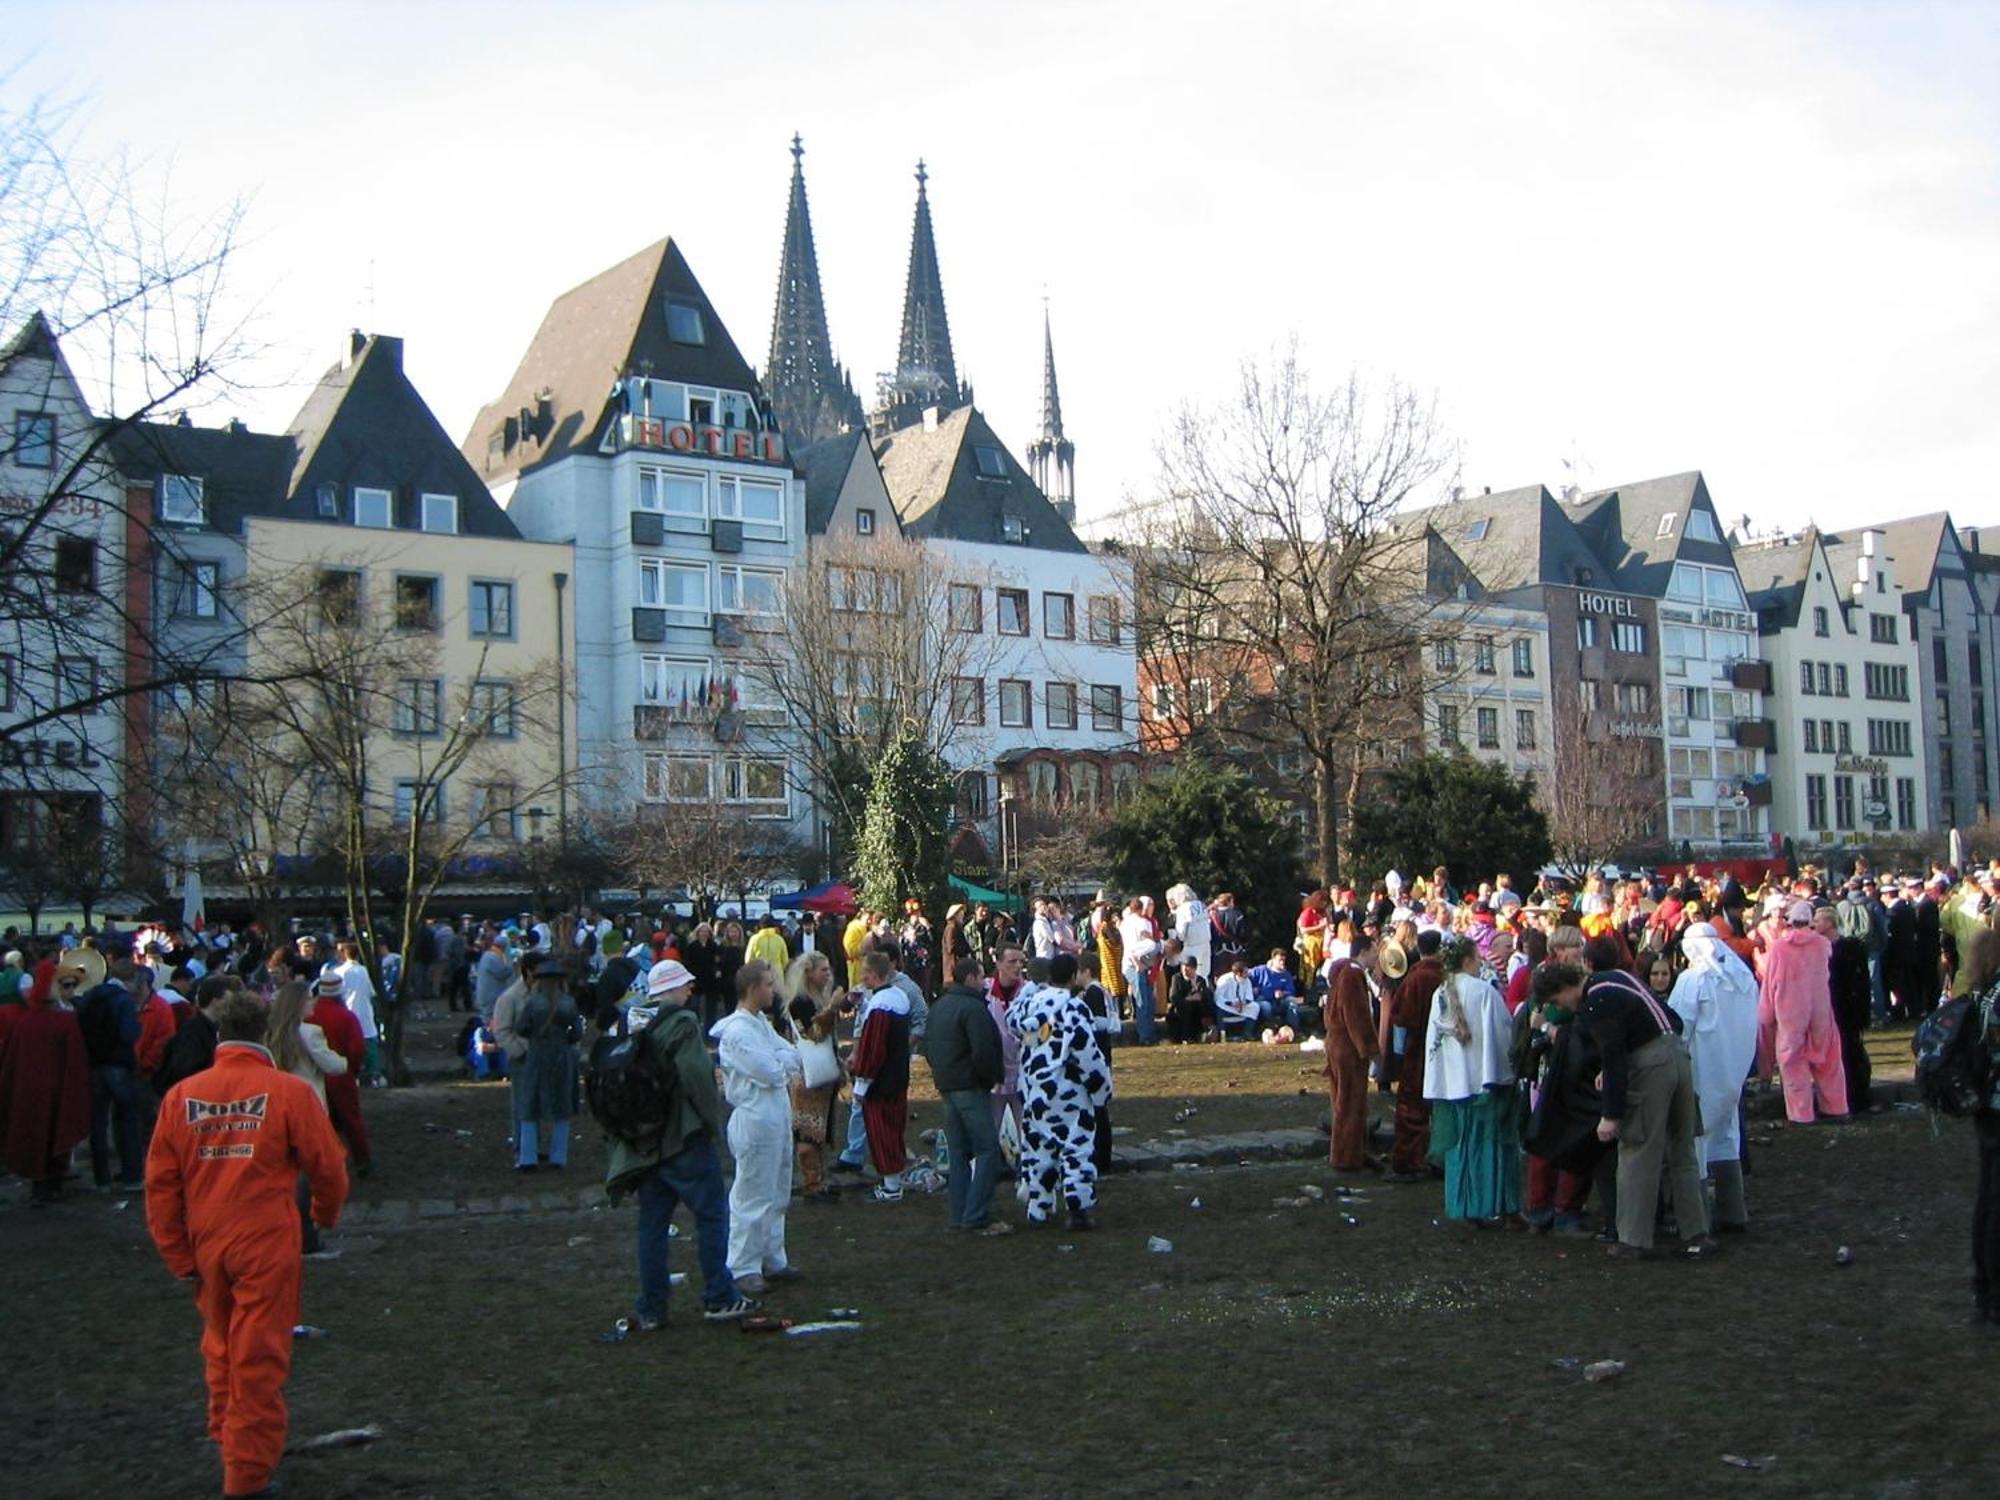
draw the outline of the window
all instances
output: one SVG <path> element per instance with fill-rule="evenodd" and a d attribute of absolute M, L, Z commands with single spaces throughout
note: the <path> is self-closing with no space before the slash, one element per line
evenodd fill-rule
<path fill-rule="evenodd" d="M 1095 764 L 1088 762 L 1076 762 L 1069 767 L 1069 793 L 1071 806 L 1093 813 L 1099 805 L 1101 790 L 1101 772 Z"/>
<path fill-rule="evenodd" d="M 1024 519 L 1017 514 L 1007 514 L 1002 517 L 1002 540 L 1009 544 L 1025 544 L 1028 534 Z"/>
<path fill-rule="evenodd" d="M 783 573 L 776 570 L 755 569 L 733 565 L 720 565 L 717 570 L 717 587 L 716 606 L 720 612 L 772 619 L 783 613 Z"/>
<path fill-rule="evenodd" d="M 986 723 L 986 706 L 983 677 L 955 677 L 952 682 L 951 693 L 952 721 L 955 725 L 978 727 Z"/>
<path fill-rule="evenodd" d="M 1898 640 L 1897 620 L 1896 616 L 1876 613 L 1870 613 L 1870 633 L 1872 642 L 1882 644 L 1896 644 Z"/>
<path fill-rule="evenodd" d="M 1816 637 L 1825 638 L 1830 635 L 1829 618 L 1828 610 L 1823 607 L 1815 607 L 1812 612 L 1814 633 Z"/>
<path fill-rule="evenodd" d="M 716 515 L 720 518 L 741 521 L 745 536 L 770 540 L 781 540 L 785 536 L 784 489 L 782 483 L 724 475 L 716 479 Z"/>
<path fill-rule="evenodd" d="M 1678 512 L 1668 512 L 1661 515 L 1656 532 L 1656 539 L 1664 539 L 1672 536 L 1678 516 Z"/>
<path fill-rule="evenodd" d="M 1112 767 L 1111 776 L 1112 797 L 1115 803 L 1129 802 L 1136 794 L 1139 779 L 1137 767 L 1127 762 L 1119 762 Z"/>
<path fill-rule="evenodd" d="M 1629 621 L 1617 621 L 1612 626 L 1612 649 L 1618 652 L 1632 654 L 1644 653 L 1647 648 L 1645 627 L 1642 623 Z"/>
<path fill-rule="evenodd" d="M 1579 705 L 1582 712 L 1587 713 L 1596 712 L 1600 707 L 1600 683 L 1594 679 L 1581 679 L 1578 684 L 1579 692 Z"/>
<path fill-rule="evenodd" d="M 1119 602 L 1115 596 L 1092 596 L 1088 602 L 1088 621 L 1089 639 L 1094 644 L 1117 646 L 1120 640 Z"/>
<path fill-rule="evenodd" d="M 401 680 L 394 708 L 394 727 L 396 733 L 407 736 L 427 737 L 439 735 L 442 725 L 442 682 L 435 678 L 410 678 Z"/>
<path fill-rule="evenodd" d="M 647 801 L 662 802 L 704 803 L 713 799 L 712 761 L 707 757 L 678 755 L 651 755 L 644 759 L 644 796 Z"/>
<path fill-rule="evenodd" d="M 1030 727 L 1032 722 L 1031 709 L 1031 684 L 1024 680 L 1002 679 L 999 684 L 999 722 L 1002 727 Z"/>
<path fill-rule="evenodd" d="M 1713 717 L 1720 723 L 1752 715 L 1753 695 L 1747 691 L 1741 692 L 1728 689 L 1718 688 L 1710 690 Z"/>
<path fill-rule="evenodd" d="M 394 803 L 393 820 L 399 826 L 408 826 L 420 797 L 428 797 L 429 804 L 424 821 L 433 826 L 441 825 L 444 818 L 444 788 L 440 783 L 427 786 L 416 779 L 398 779 L 394 785 Z"/>
<path fill-rule="evenodd" d="M 978 585 L 954 583 L 949 586 L 948 605 L 948 619 L 951 630 L 963 633 L 979 633 L 983 630 L 982 607 L 982 590 Z"/>
<path fill-rule="evenodd" d="M 1826 779 L 1824 775 L 1815 774 L 1806 776 L 1806 820 L 1809 828 L 1816 831 L 1828 827 L 1827 816 Z"/>
<path fill-rule="evenodd" d="M 1438 641 L 1434 647 L 1434 666 L 1437 671 L 1446 673 L 1455 671 L 1457 662 L 1455 643 L 1450 641 Z"/>
<path fill-rule="evenodd" d="M 170 474 L 161 474 L 158 487 L 160 515 L 163 522 L 173 524 L 200 525 L 205 523 L 204 481 L 199 477 Z"/>
<path fill-rule="evenodd" d="M 1437 714 L 1439 739 L 1441 744 L 1448 747 L 1458 745 L 1460 741 L 1460 710 L 1457 705 L 1438 705 Z"/>
<path fill-rule="evenodd" d="M 514 635 L 514 583 L 505 581 L 473 580 L 470 587 L 470 634 L 476 638 L 511 639 Z"/>
<path fill-rule="evenodd" d="M 1536 718 L 1535 711 L 1531 709 L 1516 709 L 1515 714 L 1515 748 L 1520 751 L 1533 751 L 1536 747 Z"/>
<path fill-rule="evenodd" d="M 475 838 L 511 841 L 517 839 L 518 791 L 513 782 L 495 781 L 475 786 L 472 819 Z"/>
<path fill-rule="evenodd" d="M 1834 690 L 1836 696 L 1844 698 L 1849 697 L 1849 669 L 1845 663 L 1836 663 L 1834 667 Z"/>
<path fill-rule="evenodd" d="M 1016 589 L 996 589 L 996 611 L 998 632 L 1003 635 L 1026 636 L 1029 632 L 1029 597 L 1026 590 Z"/>
<path fill-rule="evenodd" d="M 1027 765 L 1028 795 L 1031 802 L 1039 808 L 1054 808 L 1057 795 L 1057 771 L 1054 764 L 1044 760 L 1031 762 Z"/>
<path fill-rule="evenodd" d="M 1912 739 L 1911 728 L 1906 720 L 1869 719 L 1867 723 L 1868 753 L 1872 756 L 1907 756 L 1911 754 Z"/>
<path fill-rule="evenodd" d="M 320 518 L 337 519 L 339 515 L 339 496 L 338 487 L 331 482 L 321 482 L 316 489 L 316 513 Z"/>
<path fill-rule="evenodd" d="M 956 780 L 956 804 L 958 816 L 963 819 L 972 820 L 982 819 L 989 814 L 987 777 L 983 771 L 969 770 L 959 774 Z"/>
<path fill-rule="evenodd" d="M 654 560 L 641 560 L 640 605 L 664 609 L 669 624 L 701 626 L 707 623 L 709 615 L 709 575 L 706 566 L 680 564 Z"/>
<path fill-rule="evenodd" d="M 1099 732 L 1123 732 L 1122 688 L 1116 684 L 1104 685 L 1093 685 L 1090 692 L 1092 730 Z"/>
<path fill-rule="evenodd" d="M 56 707 L 60 709 L 76 708 L 87 713 L 96 713 L 98 706 L 94 701 L 98 694 L 98 663 L 94 658 L 77 656 L 58 657 L 54 666 L 54 677 L 57 696 Z"/>
<path fill-rule="evenodd" d="M 975 472 L 981 477 L 1004 478 L 1008 477 L 1008 467 L 1004 450 L 994 446 L 974 445 Z"/>
<path fill-rule="evenodd" d="M 1044 593 L 1044 638 L 1059 640 L 1070 640 L 1074 638 L 1074 597 L 1067 593 Z"/>
<path fill-rule="evenodd" d="M 55 539 L 53 574 L 55 588 L 60 592 L 73 593 L 93 592 L 97 585 L 97 546 L 94 541 L 81 537 L 59 536 Z"/>
<path fill-rule="evenodd" d="M 1481 518 L 1470 523 L 1466 528 L 1464 534 L 1465 540 L 1472 542 L 1482 541 L 1487 537 L 1490 526 L 1490 518 Z"/>
<path fill-rule="evenodd" d="M 1583 616 L 1577 620 L 1578 647 L 1584 650 L 1595 648 L 1599 642 L 1598 622 L 1594 617 Z"/>
<path fill-rule="evenodd" d="M 1643 682 L 1621 682 L 1614 684 L 1615 704 L 1618 711 L 1625 714 L 1650 715 L 1653 710 L 1653 700 L 1651 684 Z"/>
<path fill-rule="evenodd" d="M 1678 601 L 1715 608 L 1740 611 L 1746 608 L 1740 584 L 1732 569 L 1677 562 L 1673 566 L 1668 585 L 1668 597 Z"/>
<path fill-rule="evenodd" d="M 171 610 L 174 617 L 192 619 L 214 619 L 218 617 L 219 564 L 209 561 L 184 561 L 175 564 Z"/>
<path fill-rule="evenodd" d="M 11 654 L 0 656 L 0 712 L 12 712 L 15 707 L 18 684 L 18 659 Z"/>
<path fill-rule="evenodd" d="M 17 467 L 52 469 L 55 463 L 56 420 L 53 414 L 37 412 L 16 412 L 15 417 L 15 431 L 13 461 Z"/>
<path fill-rule="evenodd" d="M 1904 831 L 1914 830 L 1916 824 L 1915 779 L 1908 777 L 1898 777 L 1895 782 L 1896 817 L 1898 829 Z"/>
<path fill-rule="evenodd" d="M 1807 753 L 1819 753 L 1819 744 L 1817 728 L 1817 721 L 1811 718 L 1806 718 L 1802 723 L 1802 750 Z"/>
<path fill-rule="evenodd" d="M 359 621 L 362 601 L 362 576 L 359 571 L 343 569 L 324 569 L 318 576 L 316 591 L 322 623 L 337 626 L 353 625 Z"/>
<path fill-rule="evenodd" d="M 1491 676 L 1495 674 L 1495 648 L 1493 638 L 1489 636 L 1480 636 L 1475 643 L 1475 671 L 1481 675 Z"/>
<path fill-rule="evenodd" d="M 1173 683 L 1156 682 L 1151 685 L 1151 706 L 1153 715 L 1156 720 L 1167 720 L 1175 717 L 1177 710 L 1177 697 Z"/>
<path fill-rule="evenodd" d="M 1935 732 L 1941 737 L 1948 737 L 1952 732 L 1952 717 L 1950 709 L 1950 700 L 1948 694 L 1940 692 L 1936 695 L 1934 701 L 1934 710 Z"/>
<path fill-rule="evenodd" d="M 702 473 L 643 467 L 639 471 L 639 503 L 642 509 L 663 512 L 666 516 L 706 522 L 707 515 L 706 482 Z"/>
<path fill-rule="evenodd" d="M 1824 696 L 1833 696 L 1833 680 L 1830 664 L 1825 662 L 1815 663 L 1815 669 L 1817 684 L 1817 694 Z"/>
<path fill-rule="evenodd" d="M 1837 775 L 1833 778 L 1835 811 L 1835 827 L 1840 830 L 1851 830 L 1855 825 L 1854 777 L 1847 775 Z"/>
<path fill-rule="evenodd" d="M 1721 541 L 1721 534 L 1712 514 L 1705 510 L 1690 510 L 1683 531 L 1684 536 L 1692 540 L 1715 543 Z"/>
<path fill-rule="evenodd" d="M 788 808 L 787 767 L 783 760 L 764 758 L 731 758 L 723 763 L 723 798 L 725 802 L 775 810 L 781 813 Z"/>
<path fill-rule="evenodd" d="M 1212 714 L 1214 701 L 1211 682 L 1206 678 L 1190 678 L 1186 684 L 1186 707 L 1190 718 L 1201 718 Z"/>
<path fill-rule="evenodd" d="M 901 578 L 896 574 L 832 566 L 828 572 L 831 609 L 839 612 L 901 614 Z"/>
<path fill-rule="evenodd" d="M 668 299 L 665 307 L 668 336 L 672 342 L 697 346 L 705 344 L 705 327 L 701 306 L 690 302 Z"/>
<path fill-rule="evenodd" d="M 472 717 L 487 736 L 496 739 L 514 739 L 517 732 L 516 699 L 512 683 L 504 680 L 477 680 L 472 685 L 469 702 Z"/>
<path fill-rule="evenodd" d="M 397 575 L 394 581 L 395 621 L 397 630 L 413 632 L 431 632 L 438 628 L 440 617 L 440 584 L 436 577 L 425 575 Z"/>
<path fill-rule="evenodd" d="M 389 529 L 393 527 L 393 496 L 390 490 L 356 487 L 354 491 L 354 525 L 376 529 Z"/>
<path fill-rule="evenodd" d="M 1850 723 L 1844 720 L 1833 726 L 1838 732 L 1833 745 L 1838 753 L 1846 754 L 1852 752 Z"/>
<path fill-rule="evenodd" d="M 858 535 L 869 536 L 875 534 L 875 511 L 870 508 L 858 508 L 855 515 L 856 531 Z"/>
<path fill-rule="evenodd" d="M 717 678 L 709 661 L 702 658 L 683 658 L 661 655 L 645 655 L 640 658 L 640 702 L 659 706 L 682 713 L 692 711 L 698 713 L 707 708 L 712 693 L 717 685 Z"/>
<path fill-rule="evenodd" d="M 1804 695 L 1813 695 L 1815 691 L 1815 676 L 1812 662 L 1807 661 L 1800 661 L 1800 681 L 1799 692 Z"/>
<path fill-rule="evenodd" d="M 1675 690 L 1673 701 L 1673 713 L 1695 720 L 1707 720 L 1711 715 L 1708 689 L 1696 687 L 1680 687 Z"/>
<path fill-rule="evenodd" d="M 448 494 L 426 493 L 420 497 L 420 511 L 421 529 L 427 533 L 444 534 L 457 534 L 459 530 L 459 501 L 456 495 Z"/>
<path fill-rule="evenodd" d="M 1050 682 L 1045 685 L 1045 723 L 1049 729 L 1075 729 L 1077 725 L 1077 701 L 1075 684 L 1063 682 Z"/>
<path fill-rule="evenodd" d="M 1867 698 L 1894 701 L 1908 701 L 1908 667 L 1869 662 L 1864 664 L 1864 693 Z"/>
<path fill-rule="evenodd" d="M 1529 638 L 1521 638 L 1512 643 L 1512 665 L 1513 675 L 1518 678 L 1534 678 L 1533 641 Z"/>
<path fill-rule="evenodd" d="M 1497 749 L 1499 745 L 1498 710 L 1490 707 L 1481 707 L 1476 710 L 1476 723 L 1477 743 L 1481 749 Z"/>

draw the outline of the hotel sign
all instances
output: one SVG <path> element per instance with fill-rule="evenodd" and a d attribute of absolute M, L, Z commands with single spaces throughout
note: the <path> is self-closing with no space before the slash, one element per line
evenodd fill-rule
<path fill-rule="evenodd" d="M 781 433 L 667 420 L 663 418 L 632 415 L 621 418 L 622 433 L 626 446 L 694 456 L 776 463 L 784 463 L 784 447 Z"/>
<path fill-rule="evenodd" d="M 1886 759 L 1843 754 L 1836 756 L 1834 766 L 1835 772 L 1849 772 L 1867 774 L 1886 774 L 1890 768 Z"/>
<path fill-rule="evenodd" d="M 1664 739 L 1662 724 L 1657 722 L 1633 720 L 1618 720 L 1611 723 L 1611 731 L 1615 738 L 1624 740 L 1637 739 Z"/>
<path fill-rule="evenodd" d="M 1632 619 L 1638 618 L 1635 602 L 1629 598 L 1598 592 L 1578 592 L 1578 605 L 1580 610 L 1585 613 Z"/>
<path fill-rule="evenodd" d="M 14 768 L 97 769 L 103 764 L 94 749 L 87 743 L 74 740 L 0 739 L 0 767 Z"/>

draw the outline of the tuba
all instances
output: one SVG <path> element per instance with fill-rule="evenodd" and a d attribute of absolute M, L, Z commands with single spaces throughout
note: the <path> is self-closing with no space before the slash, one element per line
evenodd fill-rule
<path fill-rule="evenodd" d="M 104 982 L 107 971 L 106 960 L 97 950 L 93 939 L 86 938 L 80 943 L 79 947 L 63 957 L 59 966 L 79 970 L 84 975 L 78 990 L 87 991 Z"/>

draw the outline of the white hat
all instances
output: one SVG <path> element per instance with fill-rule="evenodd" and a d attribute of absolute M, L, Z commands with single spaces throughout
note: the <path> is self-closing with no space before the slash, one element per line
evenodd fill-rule
<path fill-rule="evenodd" d="M 692 986 L 693 977 L 683 964 L 673 959 L 663 959 L 652 966 L 647 977 L 647 996 L 656 996 Z"/>
<path fill-rule="evenodd" d="M 1787 921 L 1794 926 L 1809 926 L 1813 919 L 1813 907 L 1808 901 L 1798 900 L 1791 903 L 1787 913 Z"/>

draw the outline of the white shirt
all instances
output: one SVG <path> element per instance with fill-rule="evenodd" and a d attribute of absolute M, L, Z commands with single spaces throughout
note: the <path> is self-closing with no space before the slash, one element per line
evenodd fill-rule
<path fill-rule="evenodd" d="M 373 983 L 365 966 L 357 961 L 344 961 L 331 969 L 341 978 L 343 1003 L 356 1018 L 365 1041 L 375 1039 L 378 1035 L 374 1006 L 376 995 Z"/>
<path fill-rule="evenodd" d="M 1218 1011 L 1240 1018 L 1253 1018 L 1259 1013 L 1252 982 L 1247 975 L 1238 975 L 1232 971 L 1219 977 L 1215 984 L 1214 1001 Z"/>

